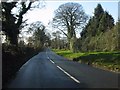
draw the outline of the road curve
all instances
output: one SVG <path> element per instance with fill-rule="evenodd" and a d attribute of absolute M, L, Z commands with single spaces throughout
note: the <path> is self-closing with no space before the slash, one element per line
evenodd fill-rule
<path fill-rule="evenodd" d="M 46 51 L 41 52 L 37 55 L 32 58 L 21 67 L 16 76 L 10 83 L 8 86 L 8 88 L 118 88 L 118 74 L 116 73 L 105 71 L 100 69 L 94 68 L 90 66 L 82 64 L 76 62 L 70 61 L 58 55 L 57 55 L 49 49 L 44 50 Z"/>

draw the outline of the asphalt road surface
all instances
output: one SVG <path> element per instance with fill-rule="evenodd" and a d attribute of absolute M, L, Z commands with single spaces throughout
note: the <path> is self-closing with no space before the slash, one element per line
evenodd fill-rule
<path fill-rule="evenodd" d="M 41 52 L 37 55 L 32 58 L 21 67 L 16 76 L 11 82 L 8 86 L 8 88 L 118 88 L 118 74 L 116 73 L 105 71 L 100 69 L 94 68 L 88 65 L 82 64 L 76 62 L 70 61 L 60 56 L 55 54 L 55 53 L 48 49 L 44 50 L 46 51 Z"/>

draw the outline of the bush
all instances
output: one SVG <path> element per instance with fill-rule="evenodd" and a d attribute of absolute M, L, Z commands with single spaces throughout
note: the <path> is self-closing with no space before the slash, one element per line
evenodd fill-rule
<path fill-rule="evenodd" d="M 3 78 L 2 82 L 2 86 L 5 87 L 6 87 L 7 83 L 9 83 L 10 80 L 14 77 L 16 73 L 25 62 L 26 62 L 33 56 L 39 52 L 39 50 L 35 50 L 34 48 L 28 47 L 24 47 L 22 48 L 10 45 L 3 44 L 2 47 L 2 77 L 3 75 L 2 79 Z"/>

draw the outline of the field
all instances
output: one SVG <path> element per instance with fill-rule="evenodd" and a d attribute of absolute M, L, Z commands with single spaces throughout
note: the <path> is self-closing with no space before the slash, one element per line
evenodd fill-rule
<path fill-rule="evenodd" d="M 115 72 L 120 72 L 120 52 L 115 51 L 117 52 L 93 52 L 79 53 L 73 53 L 69 50 L 54 50 L 56 49 L 52 50 L 57 53 L 57 54 L 62 56 L 70 60 L 76 61 L 82 63 L 83 63 L 96 67 L 107 70 Z"/>

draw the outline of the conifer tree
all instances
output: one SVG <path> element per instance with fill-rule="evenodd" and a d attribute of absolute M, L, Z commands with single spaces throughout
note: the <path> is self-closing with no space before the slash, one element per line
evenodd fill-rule
<path fill-rule="evenodd" d="M 79 48 L 83 51 L 104 51 L 108 50 L 108 51 L 112 50 L 116 50 L 117 47 L 119 47 L 119 44 L 117 44 L 119 34 L 118 36 L 117 31 L 117 30 L 112 28 L 114 28 L 114 20 L 112 16 L 113 15 L 110 15 L 106 10 L 105 12 L 100 4 L 98 4 L 94 11 L 94 16 L 90 18 L 87 24 L 81 33 L 81 38 L 80 42 L 81 48 Z M 109 39 L 111 40 L 108 40 Z"/>

